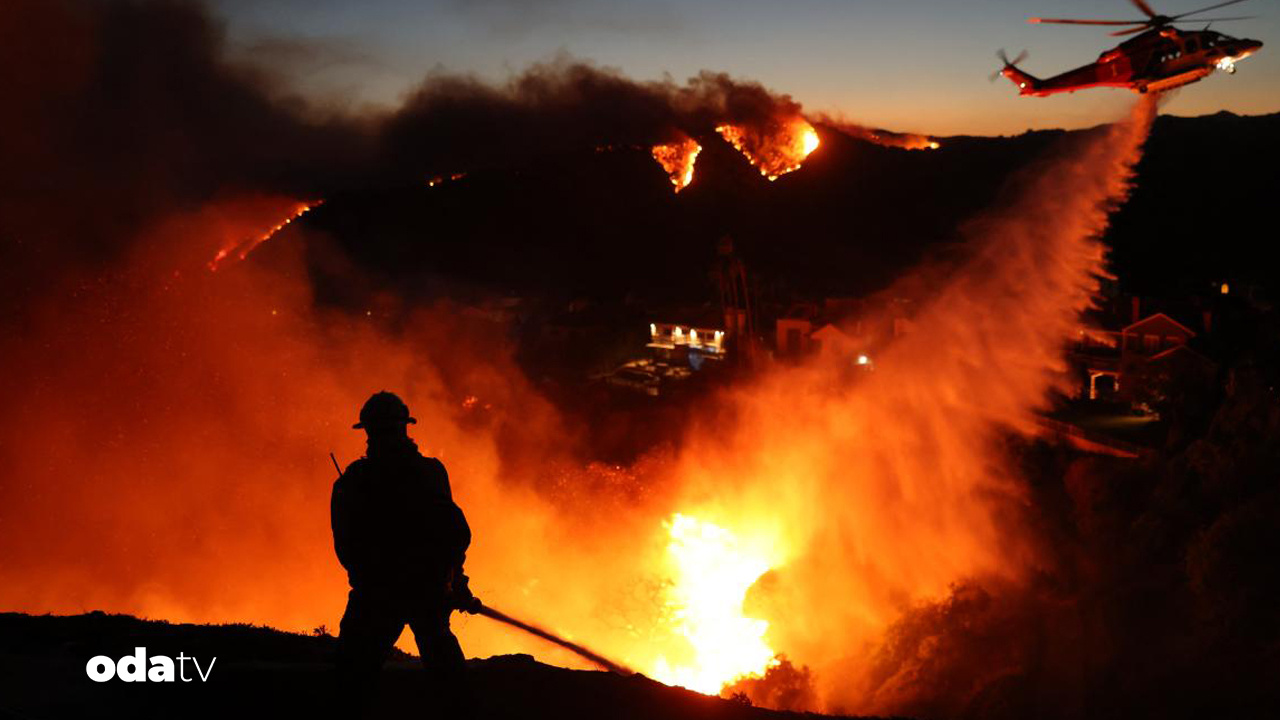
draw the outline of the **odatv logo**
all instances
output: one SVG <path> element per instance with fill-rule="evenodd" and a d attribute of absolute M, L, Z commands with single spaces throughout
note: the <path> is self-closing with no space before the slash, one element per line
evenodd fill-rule
<path fill-rule="evenodd" d="M 164 655 L 150 656 L 149 668 L 146 647 L 135 647 L 135 654 L 123 656 L 117 661 L 105 655 L 99 655 L 90 659 L 86 666 L 86 672 L 89 678 L 96 682 L 106 682 L 116 677 L 125 682 L 174 682 L 177 678 L 184 682 L 191 682 L 195 679 L 186 675 L 186 662 L 191 661 L 201 681 L 206 683 L 217 657 L 209 659 L 207 669 L 203 668 L 196 658 L 179 653 L 176 679 L 174 659 Z"/>

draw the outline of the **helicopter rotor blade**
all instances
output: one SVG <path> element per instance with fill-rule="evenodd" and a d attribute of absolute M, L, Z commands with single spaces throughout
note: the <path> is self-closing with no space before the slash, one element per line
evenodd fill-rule
<path fill-rule="evenodd" d="M 1257 16 L 1239 16 L 1235 17 L 1196 18 L 1191 20 L 1176 21 L 1174 22 L 1187 23 L 1216 22 L 1245 20 L 1256 19 Z"/>
<path fill-rule="evenodd" d="M 1110 36 L 1117 37 L 1134 34 L 1150 29 L 1152 26 L 1144 24 L 1136 27 L 1109 33 Z"/>
<path fill-rule="evenodd" d="M 1210 10 L 1244 2 L 1246 0 L 1228 0 L 1196 10 L 1184 12 L 1173 16 L 1169 19 L 1176 20 L 1193 15 L 1196 15 Z M 1195 21 L 1199 22 L 1200 18 Z"/>
<path fill-rule="evenodd" d="M 1143 0 L 1130 0 L 1132 4 L 1136 6 L 1136 7 L 1150 18 L 1154 18 L 1159 15 Z"/>
<path fill-rule="evenodd" d="M 1096 20 L 1074 19 L 1046 18 L 1033 17 L 1028 19 L 1028 22 L 1034 24 L 1064 24 L 1087 25 L 1103 25 L 1110 26 L 1133 25 L 1145 25 L 1147 20 L 1129 20 L 1125 21 L 1115 20 Z"/>

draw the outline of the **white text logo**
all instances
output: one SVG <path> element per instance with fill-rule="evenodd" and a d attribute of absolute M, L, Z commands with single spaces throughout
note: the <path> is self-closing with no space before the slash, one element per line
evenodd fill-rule
<path fill-rule="evenodd" d="M 176 666 L 173 658 L 162 655 L 156 655 L 148 658 L 145 647 L 136 647 L 134 654 L 122 657 L 117 661 L 105 655 L 96 656 L 90 659 L 86 666 L 86 672 L 89 678 L 96 682 L 106 682 L 116 677 L 125 682 L 173 682 L 179 679 L 184 682 L 191 682 L 195 678 L 187 676 L 187 662 L 190 661 L 201 681 L 206 683 L 217 657 L 210 658 L 205 669 L 196 658 L 179 653 Z"/>

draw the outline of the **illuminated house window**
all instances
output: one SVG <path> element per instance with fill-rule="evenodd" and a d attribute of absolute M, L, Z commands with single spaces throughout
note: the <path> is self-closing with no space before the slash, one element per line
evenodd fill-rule
<path fill-rule="evenodd" d="M 694 349 L 707 356 L 719 357 L 724 354 L 725 332 L 721 329 L 693 327 L 666 323 L 655 322 L 650 324 L 650 348 L 663 350 Z"/>

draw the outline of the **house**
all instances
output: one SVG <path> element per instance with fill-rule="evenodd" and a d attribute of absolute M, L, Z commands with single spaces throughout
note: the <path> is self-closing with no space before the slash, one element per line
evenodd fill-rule
<path fill-rule="evenodd" d="M 804 355 L 811 351 L 810 336 L 814 329 L 814 321 L 820 314 L 815 303 L 796 303 L 785 313 L 776 319 L 776 350 L 779 355 L 796 357 Z"/>
<path fill-rule="evenodd" d="M 1081 328 L 1076 346 L 1070 356 L 1077 366 L 1083 380 L 1078 394 L 1091 400 L 1132 400 L 1148 395 L 1146 385 L 1168 368 L 1196 366 L 1201 374 L 1213 363 L 1188 345 L 1197 337 L 1197 332 L 1162 311 L 1139 318 L 1116 331 L 1094 326 Z M 1136 316 L 1139 306 L 1135 299 L 1133 308 Z"/>
<path fill-rule="evenodd" d="M 652 322 L 649 327 L 650 340 L 647 346 L 652 352 L 655 358 L 666 363 L 687 364 L 696 369 L 700 368 L 704 360 L 723 361 L 727 354 L 725 329 L 705 326 L 699 327 L 684 324 L 663 322 Z"/>
<path fill-rule="evenodd" d="M 822 353 L 833 353 L 852 357 L 856 357 L 866 352 L 862 342 L 831 322 L 810 333 L 809 341 L 813 352 Z"/>
<path fill-rule="evenodd" d="M 871 300 L 852 298 L 827 298 L 820 302 L 796 302 L 776 320 L 775 348 L 778 358 L 794 360 L 813 353 L 838 353 L 861 365 L 869 364 L 868 355 L 893 339 L 909 333 L 911 329 L 910 315 L 913 307 L 908 300 L 879 298 Z"/>
<path fill-rule="evenodd" d="M 1174 347 L 1185 345 L 1196 336 L 1195 332 L 1162 312 L 1158 312 L 1131 324 L 1120 331 L 1122 346 L 1122 355 L 1134 359 L 1144 359 L 1152 357 Z"/>

